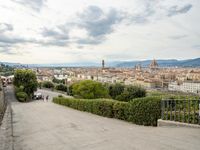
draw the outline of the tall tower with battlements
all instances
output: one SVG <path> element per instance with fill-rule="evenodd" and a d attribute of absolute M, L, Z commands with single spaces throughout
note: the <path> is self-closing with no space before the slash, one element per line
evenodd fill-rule
<path fill-rule="evenodd" d="M 105 67 L 105 62 L 106 61 L 102 60 L 102 69 L 106 68 Z"/>

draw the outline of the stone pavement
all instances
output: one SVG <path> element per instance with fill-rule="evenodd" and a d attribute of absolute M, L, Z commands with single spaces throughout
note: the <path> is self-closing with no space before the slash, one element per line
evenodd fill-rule
<path fill-rule="evenodd" d="M 140 126 L 114 119 L 106 118 L 85 112 L 75 110 L 49 102 L 39 101 L 32 101 L 34 102 L 24 103 L 12 102 L 14 135 L 14 149 L 17 150 L 142 150 L 146 149 L 151 150 L 196 150 L 200 149 L 200 129 L 169 127 L 148 127 Z M 12 92 L 12 89 L 8 89 L 10 97 L 15 102 Z"/>

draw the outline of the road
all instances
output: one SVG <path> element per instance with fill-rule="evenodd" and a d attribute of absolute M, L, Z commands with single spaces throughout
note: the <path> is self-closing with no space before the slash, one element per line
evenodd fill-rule
<path fill-rule="evenodd" d="M 42 94 L 45 98 L 48 94 L 49 98 L 49 100 L 52 101 L 53 97 L 57 97 L 58 95 L 62 95 L 64 97 L 69 97 L 69 98 L 72 96 L 68 96 L 64 94 L 52 91 L 43 89 L 38 89 L 36 93 L 42 93 Z"/>
<path fill-rule="evenodd" d="M 12 88 L 8 87 L 6 94 L 11 102 L 12 100 L 14 137 L 14 149 L 17 150 L 113 150 L 142 150 L 146 149 L 151 150 L 196 150 L 200 149 L 200 129 L 167 127 L 148 127 L 140 126 L 114 119 L 106 118 L 88 113 L 75 110 L 49 102 L 39 101 L 35 101 L 27 103 L 20 103 L 15 100 Z"/>

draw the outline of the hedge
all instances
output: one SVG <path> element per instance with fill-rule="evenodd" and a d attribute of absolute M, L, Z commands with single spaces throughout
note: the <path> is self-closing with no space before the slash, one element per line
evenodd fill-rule
<path fill-rule="evenodd" d="M 60 97 L 53 98 L 53 102 L 59 104 L 73 108 L 81 111 L 85 111 L 102 116 L 111 118 L 115 118 L 131 122 L 140 125 L 151 126 L 155 126 L 157 125 L 157 121 L 161 116 L 160 117 L 161 111 L 161 106 L 160 108 L 161 99 L 157 97 L 149 97 L 134 99 L 133 101 L 129 102 L 122 102 L 114 100 L 104 99 L 92 99 L 94 100 L 88 99 L 76 99 Z"/>
<path fill-rule="evenodd" d="M 17 97 L 18 101 L 23 102 L 27 101 L 28 97 L 27 93 L 23 92 L 17 92 L 16 95 L 16 99 Z"/>
<path fill-rule="evenodd" d="M 157 125 L 157 120 L 161 118 L 161 98 L 159 97 L 146 97 L 144 98 L 140 98 L 134 99 L 134 100 L 130 102 L 130 106 L 129 110 L 130 114 L 129 119 L 130 120 L 135 123 L 141 125 L 153 125 L 151 126 Z"/>

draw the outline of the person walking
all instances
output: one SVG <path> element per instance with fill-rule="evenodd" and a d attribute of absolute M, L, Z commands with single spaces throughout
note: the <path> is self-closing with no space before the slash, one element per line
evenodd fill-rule
<path fill-rule="evenodd" d="M 45 101 L 44 95 L 42 95 L 42 100 Z"/>
<path fill-rule="evenodd" d="M 46 99 L 47 103 L 48 101 L 49 96 L 47 94 Z"/>

